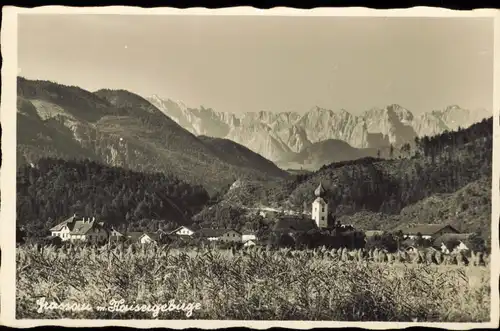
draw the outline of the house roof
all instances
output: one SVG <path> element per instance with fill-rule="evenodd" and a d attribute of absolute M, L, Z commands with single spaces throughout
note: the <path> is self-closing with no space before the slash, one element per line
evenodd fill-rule
<path fill-rule="evenodd" d="M 80 235 L 85 234 L 91 229 L 96 226 L 104 228 L 105 227 L 105 223 L 101 221 L 96 223 L 95 219 L 91 220 L 90 221 L 90 217 L 85 217 L 86 220 L 84 222 L 84 217 L 80 217 L 73 215 L 64 221 L 51 228 L 50 231 L 61 231 L 67 225 L 71 234 Z"/>
<path fill-rule="evenodd" d="M 133 239 L 131 240 L 136 240 L 140 238 L 144 233 L 145 232 L 129 232 L 124 235 L 128 238 Z"/>
<path fill-rule="evenodd" d="M 160 234 L 157 232 L 145 232 L 147 233 L 143 233 L 140 237 L 142 237 L 146 235 L 152 239 L 152 240 L 156 241 L 160 239 Z"/>
<path fill-rule="evenodd" d="M 414 224 L 416 225 L 409 226 L 401 229 L 404 234 L 413 235 L 415 235 L 419 233 L 423 235 L 432 235 L 436 233 L 444 228 L 448 227 L 454 230 L 454 231 L 459 232 L 448 224 Z"/>
<path fill-rule="evenodd" d="M 73 222 L 74 219 L 75 221 L 76 216 L 74 215 L 72 216 L 60 223 L 50 229 L 50 231 L 59 231 L 63 229 L 66 224 Z"/>
<path fill-rule="evenodd" d="M 300 216 L 286 215 L 287 216 L 280 217 L 276 223 L 275 228 L 274 226 L 274 231 L 287 231 L 291 230 L 298 231 L 304 231 L 306 232 L 312 229 L 316 229 L 317 228 L 316 224 L 314 220 L 310 218 Z"/>
<path fill-rule="evenodd" d="M 202 237 L 218 237 L 223 235 L 228 232 L 233 231 L 240 234 L 241 233 L 233 229 L 215 229 L 207 228 L 203 228 L 199 230 L 198 233 L 200 233 Z"/>
<path fill-rule="evenodd" d="M 320 182 L 319 186 L 316 188 L 314 192 L 315 196 L 320 197 L 322 197 L 325 193 L 326 192 L 321 182 Z"/>
<path fill-rule="evenodd" d="M 87 233 L 97 225 L 97 223 L 90 221 L 92 222 L 85 222 L 82 220 L 80 221 L 74 221 L 69 228 L 70 228 L 71 234 L 79 235 L 83 235 Z"/>
<path fill-rule="evenodd" d="M 113 227 L 111 230 L 111 235 L 116 236 L 123 236 L 125 235 L 115 229 Z"/>
<path fill-rule="evenodd" d="M 180 230 L 184 228 L 189 230 L 193 232 L 194 232 L 193 230 L 188 227 L 184 226 L 181 226 L 179 227 L 174 230 L 169 232 L 169 234 L 171 234 L 175 233 Z"/>

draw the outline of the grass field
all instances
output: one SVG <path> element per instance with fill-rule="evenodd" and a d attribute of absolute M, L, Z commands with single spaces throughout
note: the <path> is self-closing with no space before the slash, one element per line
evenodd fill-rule
<path fill-rule="evenodd" d="M 213 250 L 171 251 L 164 247 L 150 247 L 100 250 L 91 248 L 57 249 L 52 247 L 40 249 L 32 246 L 22 246 L 17 249 L 17 318 L 38 318 L 147 319 L 157 317 L 150 311 L 110 311 L 97 308 L 110 306 L 110 300 L 143 305 L 167 304 L 162 311 L 157 309 L 159 319 L 185 319 L 292 320 L 385 321 L 485 322 L 490 320 L 490 273 L 488 267 L 446 265 L 436 265 L 357 261 L 339 261 L 326 257 L 302 255 L 291 256 L 278 252 L 264 253 L 250 250 L 244 254 Z M 42 296 L 46 302 L 75 303 L 92 307 L 92 310 L 75 311 L 49 310 L 39 313 L 37 302 Z M 170 301 L 198 304 L 197 309 L 167 309 Z"/>

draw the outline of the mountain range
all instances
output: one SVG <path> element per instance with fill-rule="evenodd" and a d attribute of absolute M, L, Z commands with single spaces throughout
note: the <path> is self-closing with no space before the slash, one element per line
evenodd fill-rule
<path fill-rule="evenodd" d="M 452 131 L 469 126 L 491 116 L 491 112 L 481 109 L 472 111 L 453 105 L 441 110 L 434 110 L 417 116 L 400 105 L 393 104 L 383 108 L 371 108 L 358 117 L 342 109 L 335 111 L 314 106 L 302 115 L 296 112 L 275 112 L 267 111 L 239 113 L 218 112 L 210 108 L 191 108 L 182 103 L 154 95 L 146 99 L 188 131 L 194 134 L 229 139 L 245 146 L 275 163 L 282 168 L 307 168 L 314 170 L 326 164 L 367 156 L 375 156 L 379 150 L 386 150 L 391 146 L 398 148 L 407 143 L 413 144 L 415 137 L 431 136 L 447 131 Z"/>
<path fill-rule="evenodd" d="M 290 210 L 299 213 L 312 202 L 314 190 L 321 181 L 328 192 L 326 198 L 333 213 L 346 223 L 350 222 L 363 229 L 387 229 L 412 222 L 450 222 L 464 231 L 479 231 L 490 236 L 491 192 L 493 133 L 492 117 L 484 112 L 473 112 L 454 106 L 415 117 L 408 110 L 396 105 L 370 110 L 362 116 L 354 116 L 345 111 L 334 112 L 316 107 L 305 114 L 261 112 L 240 115 L 216 112 L 210 109 L 191 109 L 170 100 L 161 103 L 124 90 L 101 90 L 94 92 L 46 81 L 34 81 L 19 77 L 17 83 L 17 164 L 20 172 L 18 182 L 24 190 L 18 198 L 25 219 L 31 219 L 41 211 L 35 206 L 43 206 L 45 216 L 58 216 L 79 208 L 103 215 L 114 215 L 117 221 L 141 225 L 142 220 L 170 213 L 174 205 L 179 213 L 168 219 L 185 218 L 201 209 L 201 216 L 211 212 L 216 216 L 205 220 L 214 226 L 220 225 L 219 220 L 224 219 L 232 226 L 246 226 L 247 218 L 237 219 L 238 209 L 251 216 L 261 207 Z M 290 164 L 315 164 L 315 171 L 284 171 L 254 149 L 267 150 Z M 383 158 L 392 143 L 395 147 L 412 141 L 411 151 L 399 158 Z M 426 208 L 432 208 L 429 213 L 420 212 Z M 48 157 L 62 161 L 46 161 Z M 427 135 L 422 139 L 414 139 L 420 135 Z M 469 126 L 467 122 L 479 122 Z"/>
<path fill-rule="evenodd" d="M 237 178 L 287 178 L 288 173 L 278 168 L 275 164 L 249 149 L 230 140 L 195 136 L 171 119 L 142 97 L 124 90 L 100 90 L 93 93 L 74 86 L 66 86 L 47 81 L 34 81 L 19 77 L 17 83 L 17 158 L 18 166 L 36 162 L 41 158 L 51 157 L 69 160 L 88 159 L 108 165 L 121 167 L 142 172 L 158 172 L 167 173 L 193 184 L 203 185 L 211 193 L 232 184 Z"/>

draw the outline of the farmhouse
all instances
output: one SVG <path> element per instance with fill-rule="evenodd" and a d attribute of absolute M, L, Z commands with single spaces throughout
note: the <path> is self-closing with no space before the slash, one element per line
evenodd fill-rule
<path fill-rule="evenodd" d="M 215 229 L 203 228 L 198 231 L 201 237 L 209 240 L 210 241 L 234 242 L 242 242 L 242 234 L 236 230 L 230 229 Z"/>
<path fill-rule="evenodd" d="M 196 232 L 187 227 L 183 226 L 180 227 L 170 232 L 169 234 L 173 235 L 186 236 L 191 236 Z"/>
<path fill-rule="evenodd" d="M 138 241 L 142 244 L 158 243 L 160 240 L 161 235 L 157 232 L 147 232 L 149 233 L 144 233 L 139 237 Z"/>
<path fill-rule="evenodd" d="M 102 242 L 108 239 L 110 230 L 106 229 L 103 222 L 97 222 L 94 217 L 85 217 L 79 218 L 76 214 L 50 229 L 51 235 L 54 236 L 60 237 L 62 241 L 74 241 L 76 240 L 92 242 Z"/>
<path fill-rule="evenodd" d="M 247 242 L 251 240 L 255 241 L 257 239 L 256 236 L 255 232 L 246 230 L 242 234 L 242 242 L 246 243 Z"/>
<path fill-rule="evenodd" d="M 446 233 L 454 233 L 456 234 L 460 232 L 450 225 L 442 224 L 415 224 L 415 225 L 404 228 L 401 231 L 403 232 L 404 238 L 416 239 L 420 234 L 423 239 L 429 239 L 436 238 Z"/>

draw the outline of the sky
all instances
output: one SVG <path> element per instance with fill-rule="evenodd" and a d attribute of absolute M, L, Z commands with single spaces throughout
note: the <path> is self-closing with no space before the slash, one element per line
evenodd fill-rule
<path fill-rule="evenodd" d="M 25 78 L 47 80 L 95 91 L 102 88 L 125 89 L 143 96 L 157 95 L 179 101 L 191 107 L 202 106 L 220 111 L 239 113 L 250 111 L 294 111 L 303 113 L 315 106 L 331 109 L 344 109 L 356 115 L 372 108 L 398 104 L 417 114 L 456 105 L 469 109 L 483 108 L 491 110 L 493 98 L 493 20 L 489 18 L 438 18 L 233 16 L 97 15 L 83 14 L 35 15 L 23 14 L 18 19 L 18 73 Z"/>

